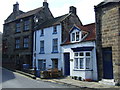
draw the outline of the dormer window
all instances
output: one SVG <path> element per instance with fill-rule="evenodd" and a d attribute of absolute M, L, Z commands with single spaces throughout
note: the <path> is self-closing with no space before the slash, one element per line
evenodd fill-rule
<path fill-rule="evenodd" d="M 74 32 L 71 34 L 71 38 L 72 42 L 80 41 L 80 31 L 76 31 L 78 32 Z"/>
<path fill-rule="evenodd" d="M 72 43 L 77 42 L 79 42 L 83 40 L 88 34 L 88 32 L 82 30 L 75 27 L 71 30 L 70 35 L 70 39 Z"/>

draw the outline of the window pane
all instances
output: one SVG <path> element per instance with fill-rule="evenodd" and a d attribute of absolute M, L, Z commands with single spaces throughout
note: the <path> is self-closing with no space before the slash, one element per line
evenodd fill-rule
<path fill-rule="evenodd" d="M 79 56 L 84 56 L 84 54 L 85 53 L 81 52 L 80 51 Z"/>
<path fill-rule="evenodd" d="M 72 41 L 75 41 L 75 33 L 72 33 Z"/>
<path fill-rule="evenodd" d="M 58 39 L 53 39 L 53 52 L 58 52 Z"/>
<path fill-rule="evenodd" d="M 86 69 L 90 69 L 90 58 L 86 58 Z"/>
<path fill-rule="evenodd" d="M 86 56 L 90 56 L 90 52 L 86 52 Z"/>
<path fill-rule="evenodd" d="M 76 41 L 79 41 L 79 32 L 76 32 Z"/>
<path fill-rule="evenodd" d="M 75 58 L 74 64 L 74 68 L 77 69 L 78 69 L 78 58 Z"/>
<path fill-rule="evenodd" d="M 44 30 L 42 28 L 41 32 L 41 36 L 45 35 L 44 34 Z"/>
<path fill-rule="evenodd" d="M 16 26 L 16 32 L 20 32 L 20 23 L 17 23 Z"/>
<path fill-rule="evenodd" d="M 80 69 L 84 69 L 84 59 L 82 58 L 78 59 L 80 60 Z"/>
<path fill-rule="evenodd" d="M 40 41 L 40 53 L 44 53 L 44 41 Z"/>
<path fill-rule="evenodd" d="M 30 38 L 26 37 L 24 39 L 24 48 L 28 48 L 28 45 L 29 39 Z"/>
<path fill-rule="evenodd" d="M 53 28 L 53 32 L 54 34 L 57 33 L 57 27 L 55 25 Z"/>
<path fill-rule="evenodd" d="M 75 53 L 74 56 L 78 56 L 78 53 Z"/>
<path fill-rule="evenodd" d="M 20 48 L 20 39 L 16 39 L 15 42 L 15 47 L 16 49 Z"/>
<path fill-rule="evenodd" d="M 24 23 L 24 30 L 29 30 L 30 28 L 30 24 L 29 20 L 26 20 Z"/>

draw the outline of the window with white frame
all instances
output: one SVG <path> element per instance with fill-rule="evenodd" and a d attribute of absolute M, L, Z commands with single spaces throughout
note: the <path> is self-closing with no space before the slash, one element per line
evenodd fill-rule
<path fill-rule="evenodd" d="M 76 31 L 78 32 L 73 32 L 71 35 L 71 41 L 73 42 L 80 41 L 81 40 L 80 35 L 80 31 Z"/>
<path fill-rule="evenodd" d="M 42 29 L 41 32 L 40 36 L 44 36 L 44 29 Z"/>
<path fill-rule="evenodd" d="M 83 70 L 87 69 L 91 69 L 91 65 L 90 67 L 91 63 L 90 65 L 91 61 L 91 52 L 90 51 L 86 51 L 84 52 L 75 52 L 74 55 L 74 69 L 83 69 Z"/>
<path fill-rule="evenodd" d="M 53 34 L 57 34 L 57 26 L 54 26 L 53 29 Z"/>
<path fill-rule="evenodd" d="M 38 62 L 38 69 L 42 71 L 46 70 L 46 60 L 42 59 L 39 59 Z"/>
<path fill-rule="evenodd" d="M 53 46 L 52 51 L 53 53 L 57 53 L 58 51 L 58 39 L 56 38 L 57 39 L 53 39 L 53 45 L 52 48 Z"/>
<path fill-rule="evenodd" d="M 88 32 L 80 30 L 81 31 L 77 30 L 75 32 L 74 30 L 71 34 L 71 42 L 76 42 L 80 41 L 85 38 L 88 34 Z"/>
<path fill-rule="evenodd" d="M 40 41 L 40 53 L 43 54 L 44 52 L 44 41 L 42 41 L 44 40 Z"/>

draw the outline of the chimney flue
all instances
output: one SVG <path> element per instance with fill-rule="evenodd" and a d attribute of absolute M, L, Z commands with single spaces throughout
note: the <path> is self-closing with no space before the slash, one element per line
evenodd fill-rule
<path fill-rule="evenodd" d="M 72 13 L 76 15 L 77 11 L 76 13 L 76 7 L 72 6 L 70 6 L 69 13 Z"/>
<path fill-rule="evenodd" d="M 13 5 L 13 12 L 15 12 L 19 11 L 19 5 L 17 1 L 16 4 Z"/>

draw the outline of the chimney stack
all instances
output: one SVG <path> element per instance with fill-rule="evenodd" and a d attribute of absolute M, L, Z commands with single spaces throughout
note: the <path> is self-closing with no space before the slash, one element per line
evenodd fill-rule
<path fill-rule="evenodd" d="M 13 12 L 15 12 L 19 11 L 19 5 L 17 1 L 16 4 L 13 5 Z"/>
<path fill-rule="evenodd" d="M 44 7 L 48 7 L 48 5 L 47 0 L 44 0 L 43 5 Z"/>
<path fill-rule="evenodd" d="M 76 7 L 72 6 L 70 6 L 69 13 L 72 13 L 76 15 L 77 11 L 76 13 Z"/>

